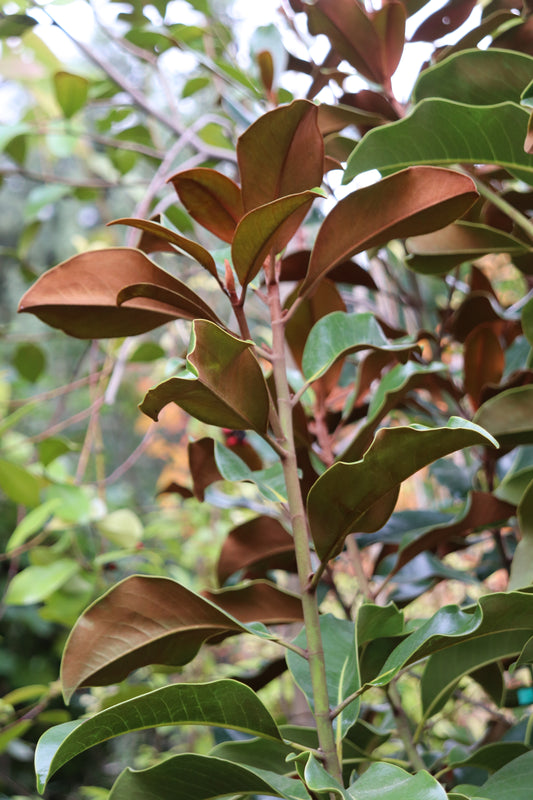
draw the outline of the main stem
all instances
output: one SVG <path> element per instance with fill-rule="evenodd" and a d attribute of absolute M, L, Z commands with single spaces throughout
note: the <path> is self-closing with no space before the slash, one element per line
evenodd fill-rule
<path fill-rule="evenodd" d="M 316 593 L 310 586 L 312 566 L 306 513 L 300 487 L 293 431 L 291 395 L 287 377 L 284 330 L 285 322 L 281 305 L 278 283 L 274 278 L 272 269 L 268 290 L 268 300 L 272 324 L 273 346 L 272 364 L 277 396 L 277 401 L 281 439 L 279 443 L 284 452 L 281 458 L 286 484 L 289 510 L 291 518 L 307 641 L 308 657 L 314 700 L 314 713 L 319 744 L 327 771 L 342 784 L 342 773 L 336 748 L 330 713 L 324 654 Z"/>

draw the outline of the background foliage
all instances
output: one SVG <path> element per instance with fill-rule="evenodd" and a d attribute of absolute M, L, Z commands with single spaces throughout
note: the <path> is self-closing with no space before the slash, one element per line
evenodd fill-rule
<path fill-rule="evenodd" d="M 350 0 L 289 3 L 274 26 L 259 27 L 244 44 L 227 3 L 104 4 L 91 10 L 97 25 L 89 39 L 56 4 L 9 4 L 0 22 L 6 122 L 2 129 L 2 407 L 0 473 L 3 515 L 0 775 L 6 796 L 35 796 L 32 761 L 37 739 L 47 729 L 35 762 L 45 798 L 109 797 L 250 795 L 367 797 L 378 786 L 386 798 L 520 798 L 531 784 L 531 440 L 531 196 L 532 17 L 528 4 L 449 2 L 439 12 L 395 0 L 374 11 Z M 264 301 L 274 273 L 261 270 L 269 250 L 284 251 L 275 273 L 290 320 L 285 326 L 298 474 L 314 544 L 312 592 L 295 577 L 297 558 L 284 509 L 288 503 L 268 398 L 281 402 L 268 366 L 276 313 Z M 316 686 L 301 655 L 306 646 L 299 595 L 318 597 L 328 678 L 326 703 L 336 711 L 333 732 L 343 776 L 324 773 L 316 731 Z M 394 76 L 402 56 L 425 41 L 428 57 L 410 95 Z M 91 649 L 77 619 L 92 601 L 111 588 L 116 609 L 108 628 L 104 601 L 87 612 L 101 638 Z M 19 298 L 46 267 L 69 260 L 25 293 L 24 309 L 82 339 L 66 338 L 28 315 L 13 316 Z M 151 625 L 135 645 L 125 627 L 152 602 Z M 473 420 L 497 439 L 498 451 L 481 431 L 450 417 Z M 186 354 L 196 376 L 194 397 L 184 371 Z M 364 188 L 368 170 L 379 170 L 384 180 Z M 153 271 L 143 253 L 149 254 L 174 277 Z M 61 653 L 73 625 L 62 668 L 63 703 L 58 676 Z M 169 635 L 162 650 L 158 627 L 163 618 Z M 202 785 L 214 772 L 216 756 L 220 785 Z M 125 652 L 117 651 L 115 633 L 124 629 Z M 235 334 L 256 341 L 256 356 Z M 326 166 L 324 197 L 316 193 Z M 289 676 L 278 638 L 287 646 Z"/>

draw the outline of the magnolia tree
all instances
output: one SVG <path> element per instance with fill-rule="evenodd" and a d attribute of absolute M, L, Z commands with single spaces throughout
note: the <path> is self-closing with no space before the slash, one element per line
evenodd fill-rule
<path fill-rule="evenodd" d="M 291 56 L 287 66 L 310 75 L 308 97 L 278 105 L 271 54 L 260 53 L 261 74 L 272 108 L 241 132 L 230 169 L 213 169 L 208 162 L 168 175 L 179 204 L 199 227 L 199 241 L 156 219 L 133 217 L 113 221 L 138 233 L 138 246 L 94 250 L 70 258 L 42 275 L 21 299 L 20 308 L 72 336 L 86 339 L 136 336 L 177 320 L 190 321 L 190 344 L 180 370 L 149 391 L 139 408 L 155 421 L 164 407 L 174 403 L 205 426 L 206 435 L 189 443 L 190 484 L 172 487 L 184 497 L 208 502 L 216 481 L 257 509 L 228 533 L 217 563 L 218 588 L 196 593 L 168 576 L 129 575 L 86 608 L 70 633 L 62 658 L 61 681 L 66 702 L 82 687 L 114 685 L 145 665 L 184 666 L 204 647 L 241 634 L 280 651 L 258 676 L 191 684 L 179 680 L 45 732 L 36 749 L 38 790 L 73 757 L 112 737 L 155 726 L 204 725 L 226 729 L 226 739 L 207 754 L 173 753 L 145 770 L 124 769 L 109 792 L 111 800 L 263 795 L 302 800 L 320 797 L 401 800 L 527 800 L 533 780 L 530 668 L 533 659 L 532 462 L 533 396 L 530 347 L 533 342 L 533 306 L 527 295 L 532 262 L 531 23 L 527 9 L 486 8 L 479 24 L 454 46 L 435 48 L 433 60 L 421 71 L 406 108 L 394 96 L 390 83 L 405 46 L 405 22 L 420 6 L 395 0 L 371 11 L 353 0 L 294 1 L 288 19 L 328 38 L 330 50 L 322 65 Z M 312 725 L 283 724 L 256 693 L 286 670 L 308 700 Z M 411 40 L 433 41 L 459 26 L 473 10 L 474 2 L 451 2 L 422 23 Z M 431 464 L 433 502 L 395 512 L 402 482 Z M 329 81 L 341 88 L 356 72 L 372 86 L 328 104 L 314 99 Z M 220 298 L 214 303 L 177 276 L 190 258 Z M 453 580 L 459 603 L 444 605 L 429 592 L 438 582 Z M 360 189 L 349 185 L 367 170 L 378 170 L 382 179 Z M 175 255 L 175 272 L 166 272 L 148 255 L 162 253 Z M 332 202 L 330 184 L 340 174 L 349 191 Z M 505 300 L 502 275 L 514 275 L 512 300 Z M 488 35 L 493 45 L 486 50 L 475 46 Z M 217 237 L 227 246 L 203 246 Z"/>

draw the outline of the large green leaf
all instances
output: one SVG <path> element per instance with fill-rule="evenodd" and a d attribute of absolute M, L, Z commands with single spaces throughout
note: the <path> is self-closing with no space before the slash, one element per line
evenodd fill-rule
<path fill-rule="evenodd" d="M 476 605 L 463 608 L 452 605 L 441 608 L 414 632 L 400 643 L 390 654 L 377 677 L 369 682 L 373 685 L 386 685 L 403 667 L 428 656 L 432 656 L 433 664 L 442 665 L 441 677 L 443 686 L 432 691 L 429 680 L 426 695 L 428 702 L 436 702 L 436 696 L 454 680 L 476 668 L 500 657 L 499 652 L 507 646 L 513 648 L 521 637 L 524 645 L 533 634 L 533 595 L 524 592 L 486 594 Z M 491 658 L 491 639 L 494 646 L 495 658 Z M 440 672 L 435 665 L 434 669 L 436 681 Z"/>
<path fill-rule="evenodd" d="M 241 731 L 247 734 L 279 740 L 280 734 L 273 718 L 254 692 L 244 684 L 231 680 L 220 680 L 211 683 L 199 684 L 176 684 L 158 689 L 110 707 L 86 720 L 70 722 L 50 728 L 39 740 L 35 754 L 35 765 L 39 792 L 43 791 L 49 778 L 62 766 L 80 753 L 99 743 L 128 732 L 166 725 L 200 725 L 217 726 Z"/>
<path fill-rule="evenodd" d="M 5 597 L 5 602 L 10 605 L 31 605 L 43 601 L 80 571 L 80 566 L 77 561 L 71 558 L 60 558 L 50 564 L 28 566 L 13 577 L 10 582 Z"/>
<path fill-rule="evenodd" d="M 400 360 L 405 360 L 414 349 L 419 349 L 416 342 L 403 340 L 391 342 L 386 338 L 374 315 L 370 313 L 358 313 L 348 314 L 341 311 L 335 311 L 320 319 L 312 328 L 307 339 L 303 355 L 302 364 L 304 376 L 309 383 L 316 380 L 322 375 L 342 356 L 365 349 L 382 350 L 396 354 Z"/>
<path fill-rule="evenodd" d="M 416 425 L 379 430 L 371 446 L 361 460 L 351 463 L 339 462 L 330 467 L 315 483 L 309 492 L 307 504 L 311 530 L 317 553 L 322 561 L 327 561 L 339 553 L 348 534 L 367 530 L 360 524 L 364 514 L 382 498 L 398 487 L 402 481 L 430 463 L 456 450 L 475 445 L 497 444 L 495 440 L 481 428 L 467 421 L 452 416 L 446 427 L 432 429 Z"/>
<path fill-rule="evenodd" d="M 533 57 L 524 53 L 494 48 L 465 50 L 452 55 L 429 68 L 422 71 L 413 90 L 413 102 L 436 97 L 473 105 L 493 105 L 507 101 L 519 103 L 521 94 L 530 81 L 533 70 Z"/>
<path fill-rule="evenodd" d="M 360 173 L 376 168 L 383 174 L 395 172 L 413 164 L 433 164 L 446 165 L 459 163 L 496 164 L 506 169 L 514 175 L 528 182 L 533 181 L 533 156 L 525 153 L 524 144 L 529 117 L 528 111 L 511 102 L 485 106 L 474 106 L 441 99 L 428 99 L 420 102 L 406 118 L 369 131 L 354 150 L 348 161 L 344 179 L 346 184 Z"/>
<path fill-rule="evenodd" d="M 374 184 L 357 190 L 338 202 L 320 226 L 310 258 L 307 274 L 301 288 L 301 295 L 311 294 L 324 276 L 338 264 L 367 249 L 380 246 L 395 238 L 404 238 L 436 230 L 460 217 L 473 203 L 477 196 L 473 180 L 455 171 L 431 167 L 408 167 L 408 168 Z M 384 128 L 394 127 L 397 123 Z"/>
<path fill-rule="evenodd" d="M 360 688 L 357 654 L 356 628 L 353 622 L 336 618 L 329 614 L 320 617 L 320 624 L 326 667 L 326 677 L 330 707 L 334 709 Z M 293 651 L 288 651 L 286 657 L 289 668 L 296 682 L 304 693 L 311 707 L 313 707 L 313 692 L 309 662 Z M 357 698 L 346 707 L 335 719 L 336 738 L 340 742 L 357 720 L 359 709 L 359 699 Z M 305 649 L 307 645 L 307 638 L 304 630 L 295 639 L 296 644 Z"/>
<path fill-rule="evenodd" d="M 518 589 L 524 587 L 533 583 L 533 480 L 529 484 L 521 500 L 517 510 L 517 515 L 521 538 L 514 552 L 509 581 L 509 589 Z"/>
<path fill-rule="evenodd" d="M 496 438 L 502 447 L 511 447 L 521 444 L 528 444 L 533 443 L 533 386 L 527 385 L 505 390 L 483 403 L 474 416 L 474 422 L 485 428 Z"/>
<path fill-rule="evenodd" d="M 140 406 L 142 411 L 156 420 L 162 408 L 173 401 L 194 417 L 209 424 L 235 429 L 252 429 L 265 433 L 268 424 L 269 404 L 268 392 L 261 368 L 251 349 L 251 343 L 235 337 L 213 323 L 203 320 L 195 320 L 193 324 L 192 347 L 188 360 L 198 378 L 171 378 L 148 392 Z"/>
<path fill-rule="evenodd" d="M 301 193 L 284 196 L 269 203 L 255 208 L 243 216 L 236 228 L 231 247 L 233 264 L 241 285 L 245 286 L 257 275 L 266 259 L 271 253 L 277 254 L 286 246 L 299 227 L 310 208 L 314 199 L 321 195 L 315 191 L 306 191 Z"/>
<path fill-rule="evenodd" d="M 479 789 L 480 796 L 489 800 L 530 800 L 531 790 L 533 783 L 533 752 L 530 751 L 509 762 L 490 777 Z"/>
<path fill-rule="evenodd" d="M 65 699 L 69 699 L 78 687 L 88 685 L 104 685 L 122 680 L 133 669 L 152 663 L 178 666 L 189 662 L 196 654 L 202 644 L 212 638 L 243 632 L 262 633 L 246 624 L 253 622 L 270 623 L 301 619 L 301 603 L 295 596 L 277 589 L 274 585 L 261 581 L 253 582 L 237 588 L 200 596 L 168 578 L 134 575 L 120 582 L 90 606 L 79 619 L 69 636 L 62 659 L 61 675 Z"/>
<path fill-rule="evenodd" d="M 80 338 L 105 338 L 140 334 L 177 318 L 194 319 L 203 318 L 217 321 L 212 309 L 184 284 L 160 268 L 140 251 L 132 248 L 108 248 L 76 255 L 43 274 L 24 295 L 19 304 L 19 311 L 33 313 L 47 324 L 61 329 L 70 335 Z M 117 295 L 127 286 L 145 284 L 173 292 L 178 304 L 142 297 L 133 298 L 127 304 L 117 305 Z"/>
<path fill-rule="evenodd" d="M 241 179 L 243 204 L 245 212 L 270 203 L 285 196 L 299 194 L 322 185 L 324 162 L 323 140 L 317 122 L 317 105 L 305 100 L 297 100 L 289 105 L 277 108 L 263 115 L 242 134 L 237 143 L 237 156 Z"/>
<path fill-rule="evenodd" d="M 384 763 L 371 764 L 368 770 L 347 789 L 348 796 L 354 800 L 393 800 L 446 800 L 446 793 L 440 784 L 427 771 L 420 772 L 413 776 L 399 767 Z"/>
<path fill-rule="evenodd" d="M 306 790 L 302 782 L 267 770 L 243 766 L 211 756 L 181 754 L 167 759 L 154 767 L 139 771 L 125 770 L 116 781 L 109 796 L 109 800 L 165 800 L 171 797 L 175 800 L 214 800 L 221 797 L 240 795 L 261 795 L 281 797 L 287 800 L 310 800 L 310 796 Z"/>

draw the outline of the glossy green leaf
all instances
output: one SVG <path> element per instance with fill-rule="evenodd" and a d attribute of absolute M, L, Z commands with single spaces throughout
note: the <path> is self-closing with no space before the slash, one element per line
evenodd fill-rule
<path fill-rule="evenodd" d="M 160 268 L 140 251 L 132 248 L 109 248 L 76 255 L 43 274 L 24 295 L 19 304 L 19 311 L 33 313 L 47 324 L 61 329 L 72 336 L 80 338 L 104 338 L 140 334 L 177 318 L 193 319 L 213 317 L 212 309 L 184 284 Z M 117 306 L 117 296 L 125 287 L 140 284 L 159 288 L 171 291 L 174 302 L 179 296 L 180 304 L 168 305 L 165 301 L 135 296 L 127 303 Z"/>
<path fill-rule="evenodd" d="M 199 684 L 175 684 L 152 691 L 104 710 L 86 720 L 70 722 L 49 729 L 39 740 L 35 754 L 35 765 L 39 792 L 43 791 L 50 777 L 62 766 L 80 753 L 99 743 L 128 732 L 167 725 L 199 725 L 216 726 L 238 730 L 249 735 L 280 739 L 280 734 L 273 718 L 254 692 L 243 684 L 232 680 L 220 680 L 211 683 Z"/>
<path fill-rule="evenodd" d="M 383 497 L 399 486 L 401 482 L 424 466 L 456 450 L 475 445 L 496 444 L 495 440 L 481 428 L 467 421 L 452 416 L 446 427 L 432 429 L 417 425 L 379 430 L 371 446 L 361 460 L 351 463 L 339 462 L 330 467 L 315 483 L 309 492 L 307 504 L 312 537 L 320 560 L 326 561 L 338 554 L 342 548 L 346 536 L 350 533 L 364 531 L 361 522 L 364 514 Z"/>
<path fill-rule="evenodd" d="M 413 164 L 433 164 L 446 165 L 460 163 L 497 164 L 527 182 L 533 181 L 533 157 L 525 153 L 523 147 L 529 116 L 527 110 L 511 102 L 487 106 L 474 106 L 441 99 L 428 99 L 420 102 L 407 117 L 397 122 L 371 130 L 356 147 L 349 159 L 343 181 L 347 183 L 360 173 L 376 168 L 383 174 L 394 172 Z"/>
<path fill-rule="evenodd" d="M 16 503 L 32 508 L 38 505 L 40 500 L 40 482 L 38 478 L 25 468 L 17 464 L 0 457 L 0 488 L 3 493 Z"/>
<path fill-rule="evenodd" d="M 524 644 L 533 634 L 532 616 L 533 606 L 533 595 L 523 592 L 509 592 L 483 596 L 477 605 L 460 608 L 451 604 L 442 608 L 394 649 L 381 669 L 380 675 L 369 683 L 375 685 L 385 685 L 404 667 L 430 655 L 433 661 L 436 680 L 439 673 L 437 666 L 441 663 L 443 686 L 473 669 L 494 660 L 491 656 L 491 637 L 494 647 L 495 658 L 499 658 L 499 648 L 514 647 L 521 638 Z M 428 678 L 427 699 L 432 691 L 434 696 L 442 689 L 431 689 Z M 445 659 L 445 653 L 450 657 Z"/>
<path fill-rule="evenodd" d="M 360 778 L 350 785 L 347 791 L 348 796 L 356 800 L 399 800 L 446 800 L 446 793 L 440 784 L 429 773 L 422 771 L 413 776 L 399 767 L 384 763 L 376 763 L 371 765 Z"/>
<path fill-rule="evenodd" d="M 237 225 L 244 212 L 240 188 L 231 179 L 215 170 L 203 168 L 180 171 L 170 179 L 181 201 L 190 215 L 204 227 L 226 242 L 231 242 Z"/>
<path fill-rule="evenodd" d="M 329 614 L 321 615 L 320 623 L 326 666 L 326 676 L 330 708 L 334 709 L 360 688 L 357 654 L 356 628 L 353 622 L 336 618 Z M 311 707 L 313 707 L 313 692 L 309 662 L 293 651 L 288 651 L 286 657 L 288 666 L 294 679 L 304 693 Z M 359 713 L 359 697 L 346 707 L 334 720 L 337 741 L 341 741 L 356 721 Z M 305 649 L 307 645 L 307 638 L 304 630 L 295 638 L 294 643 Z"/>
<path fill-rule="evenodd" d="M 396 407 L 408 393 L 418 388 L 427 388 L 431 376 L 442 372 L 445 366 L 437 362 L 427 366 L 414 361 L 409 361 L 405 364 L 399 364 L 392 368 L 382 377 L 369 405 L 366 421 L 362 423 L 353 439 L 341 456 L 341 461 L 354 461 L 362 457 L 370 444 L 378 426 L 388 413 Z"/>
<path fill-rule="evenodd" d="M 317 106 L 306 100 L 297 100 L 289 105 L 279 107 L 263 115 L 246 130 L 238 140 L 237 153 L 244 208 L 247 212 L 289 195 L 299 195 L 322 184 L 324 154 L 322 137 L 317 124 Z"/>
<path fill-rule="evenodd" d="M 237 225 L 233 239 L 231 251 L 234 267 L 242 287 L 246 286 L 258 273 L 269 255 L 281 252 L 296 232 L 310 208 L 314 199 L 321 195 L 316 191 L 306 191 L 298 194 L 288 195 L 256 208 L 246 214 Z"/>
<path fill-rule="evenodd" d="M 427 233 L 453 221 L 463 214 L 473 203 L 477 196 L 473 181 L 466 176 L 453 171 L 430 167 L 412 167 L 352 193 L 338 202 L 321 225 L 312 251 L 307 274 L 301 289 L 301 295 L 311 293 L 326 274 L 337 265 L 366 249 L 382 246 L 392 239 Z M 384 127 L 385 131 L 398 123 Z"/>
<path fill-rule="evenodd" d="M 187 359 L 197 375 L 197 379 L 181 378 L 171 378 L 148 392 L 139 408 L 156 421 L 162 408 L 170 402 L 176 403 L 194 417 L 206 423 L 234 429 L 253 429 L 262 433 L 266 431 L 269 411 L 269 402 L 266 384 L 260 366 L 251 349 L 250 343 L 236 338 L 216 325 L 205 320 L 196 320 L 193 325 L 192 349 Z"/>
<path fill-rule="evenodd" d="M 27 567 L 13 577 L 9 584 L 5 598 L 5 602 L 9 605 L 31 605 L 44 600 L 73 577 L 80 569 L 78 562 L 69 558 L 61 558 L 49 564 Z"/>
<path fill-rule="evenodd" d="M 214 800 L 219 797 L 241 795 L 261 795 L 281 797 L 287 800 L 311 800 L 302 782 L 265 770 L 241 766 L 215 757 L 190 754 L 182 754 L 170 757 L 155 767 L 139 771 L 125 770 L 116 781 L 109 796 L 109 800 L 165 800 L 170 797 L 180 800 Z"/>
<path fill-rule="evenodd" d="M 5 545 L 5 549 L 8 553 L 17 548 L 38 532 L 44 527 L 60 504 L 59 498 L 53 498 L 29 511 L 16 527 Z"/>
<path fill-rule="evenodd" d="M 533 752 L 530 751 L 509 762 L 490 777 L 480 788 L 479 792 L 481 797 L 487 800 L 529 800 L 533 778 Z"/>
<path fill-rule="evenodd" d="M 514 759 L 522 755 L 530 750 L 528 746 L 521 742 L 501 741 L 482 746 L 466 757 L 460 758 L 454 757 L 452 752 L 449 759 L 449 764 L 451 768 L 469 766 L 478 767 L 487 770 L 491 773 L 501 768 Z"/>
<path fill-rule="evenodd" d="M 513 558 L 509 580 L 509 590 L 518 589 L 530 585 L 533 581 L 533 481 L 531 481 L 524 493 L 517 510 L 517 517 L 521 538 L 517 545 Z"/>
<path fill-rule="evenodd" d="M 524 53 L 495 48 L 464 50 L 454 54 L 421 72 L 413 91 L 413 102 L 436 97 L 473 105 L 493 105 L 507 101 L 518 103 L 525 86 L 530 82 L 533 69 L 533 57 Z"/>
<path fill-rule="evenodd" d="M 201 265 L 212 275 L 218 279 L 218 275 L 216 265 L 214 260 L 210 253 L 203 247 L 197 243 L 173 231 L 154 221 L 131 218 L 121 218 L 112 221 L 109 225 L 121 224 L 140 229 L 151 236 L 161 240 L 172 245 L 171 250 L 175 247 L 189 255 Z"/>
<path fill-rule="evenodd" d="M 391 342 L 385 336 L 374 315 L 370 313 L 357 313 L 349 314 L 337 310 L 321 318 L 313 327 L 308 336 L 303 354 L 302 365 L 304 376 L 308 382 L 315 381 L 322 375 L 342 356 L 365 349 L 383 350 L 397 354 L 399 358 L 407 358 L 412 351 L 419 348 L 416 342 L 396 341 Z"/>
<path fill-rule="evenodd" d="M 273 502 L 281 503 L 287 503 L 287 493 L 282 464 L 277 462 L 267 468 L 260 470 L 251 470 L 248 466 L 238 455 L 219 443 L 215 441 L 215 461 L 221 476 L 226 480 L 234 482 L 239 481 L 247 481 L 255 483 L 265 498 Z"/>
<path fill-rule="evenodd" d="M 54 73 L 53 82 L 56 98 L 65 118 L 69 119 L 73 116 L 85 106 L 88 98 L 89 83 L 87 79 L 81 76 L 64 71 Z"/>
<path fill-rule="evenodd" d="M 516 445 L 533 443 L 533 386 L 528 385 L 505 390 L 481 405 L 474 417 L 474 422 L 482 426 L 497 439 L 502 447 L 511 447 Z"/>
<path fill-rule="evenodd" d="M 67 702 L 78 687 L 88 685 L 107 685 L 121 680 L 134 669 L 149 664 L 169 664 L 177 667 L 192 660 L 203 643 L 214 637 L 246 632 L 269 637 L 265 631 L 247 623 L 271 623 L 301 620 L 301 604 L 298 598 L 264 581 L 251 582 L 235 588 L 199 596 L 173 580 L 149 576 L 133 575 L 118 583 L 85 611 L 71 632 L 63 654 L 61 674 L 64 695 Z"/>

